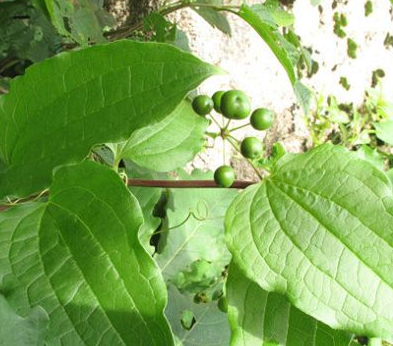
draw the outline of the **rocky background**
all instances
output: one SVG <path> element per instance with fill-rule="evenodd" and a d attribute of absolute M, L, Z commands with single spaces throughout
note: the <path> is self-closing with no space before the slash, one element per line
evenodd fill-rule
<path fill-rule="evenodd" d="M 319 65 L 318 73 L 302 81 L 324 96 L 334 95 L 339 102 L 352 103 L 360 106 L 364 100 L 365 91 L 371 87 L 373 71 L 380 69 L 386 74 L 381 80 L 383 90 L 387 97 L 393 100 L 393 44 L 385 41 L 388 35 L 393 35 L 393 14 L 389 0 L 372 0 L 373 10 L 369 16 L 365 15 L 365 0 L 340 1 L 322 0 L 319 5 L 312 5 L 310 0 L 284 1 L 290 4 L 295 17 L 295 31 L 301 38 L 303 45 L 312 49 L 312 55 Z M 263 137 L 267 148 L 275 141 L 280 141 L 289 152 L 298 152 L 304 150 L 309 144 L 309 135 L 303 119 L 303 112 L 298 106 L 291 86 L 284 70 L 268 47 L 248 24 L 231 14 L 226 15 L 232 27 L 231 38 L 210 26 L 192 10 L 184 9 L 171 15 L 171 19 L 177 22 L 179 27 L 187 33 L 192 51 L 203 60 L 221 66 L 229 75 L 211 78 L 201 86 L 199 92 L 211 95 L 217 90 L 242 89 L 250 96 L 254 107 L 268 107 L 276 113 L 276 125 L 265 135 L 257 132 L 258 137 Z M 223 148 L 222 140 L 218 139 L 214 149 L 209 149 L 197 156 L 188 168 L 214 169 L 225 161 L 234 165 L 240 178 L 253 178 L 253 172 L 233 154 L 230 146 Z M 108 0 L 106 5 L 116 17 L 119 23 L 138 21 L 144 14 L 158 6 L 157 1 L 141 0 L 118 1 Z M 334 12 L 344 13 L 349 21 L 345 31 L 348 37 L 354 40 L 358 45 L 356 60 L 349 58 L 347 52 L 347 38 L 342 39 L 333 33 L 334 27 Z M 254 133 L 250 127 L 235 133 L 239 139 Z M 350 87 L 347 91 L 339 82 L 341 77 L 347 78 Z M 261 2 L 256 0 L 246 2 L 249 4 Z M 234 5 L 242 1 L 232 1 Z"/>

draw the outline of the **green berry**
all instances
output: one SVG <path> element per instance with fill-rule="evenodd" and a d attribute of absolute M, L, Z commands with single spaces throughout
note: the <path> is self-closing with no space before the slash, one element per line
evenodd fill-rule
<path fill-rule="evenodd" d="M 253 128 L 257 130 L 265 130 L 269 128 L 270 128 L 273 123 L 274 119 L 274 113 L 269 110 L 265 108 L 257 108 L 252 114 L 250 120 L 250 122 Z"/>
<path fill-rule="evenodd" d="M 222 97 L 225 92 L 226 91 L 218 91 L 213 94 L 212 99 L 214 104 L 214 108 L 216 112 L 221 113 L 221 101 Z"/>
<path fill-rule="evenodd" d="M 224 117 L 231 119 L 244 119 L 250 114 L 251 110 L 251 106 L 250 101 L 247 95 L 243 91 L 237 90 L 231 90 L 226 92 L 222 95 L 221 102 L 221 111 Z"/>
<path fill-rule="evenodd" d="M 261 141 L 255 137 L 246 137 L 242 142 L 240 148 L 240 150 L 242 154 L 245 158 L 254 159 L 258 158 L 262 155 L 263 151 L 263 146 Z"/>
<path fill-rule="evenodd" d="M 193 100 L 192 105 L 193 108 L 195 112 L 199 115 L 203 116 L 209 114 L 212 110 L 214 106 L 213 100 L 208 96 L 206 95 L 199 95 Z"/>
<path fill-rule="evenodd" d="M 228 311 L 228 302 L 227 298 L 223 296 L 223 297 L 220 298 L 218 302 L 218 306 L 219 310 L 225 313 L 229 312 Z"/>
<path fill-rule="evenodd" d="M 217 169 L 216 170 L 214 174 L 214 179 L 217 185 L 226 188 L 231 186 L 235 180 L 235 174 L 233 168 L 229 166 L 225 165 L 221 166 Z"/>

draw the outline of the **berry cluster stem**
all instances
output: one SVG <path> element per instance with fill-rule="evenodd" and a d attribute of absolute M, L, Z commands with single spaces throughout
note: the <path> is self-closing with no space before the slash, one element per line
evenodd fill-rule
<path fill-rule="evenodd" d="M 226 138 L 228 141 L 236 151 L 240 153 L 239 147 L 238 146 L 236 142 L 237 140 L 233 137 L 230 135 Z M 260 180 L 263 180 L 263 177 L 259 171 L 255 166 L 251 160 L 247 159 L 246 160 L 250 165 L 253 169 Z"/>

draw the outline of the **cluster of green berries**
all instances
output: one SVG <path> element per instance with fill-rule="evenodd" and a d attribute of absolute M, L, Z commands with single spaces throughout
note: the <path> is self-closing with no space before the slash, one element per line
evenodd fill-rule
<path fill-rule="evenodd" d="M 241 120 L 245 119 L 251 115 L 250 120 L 250 124 L 254 129 L 262 131 L 269 129 L 272 125 L 274 120 L 274 114 L 269 110 L 265 108 L 260 108 L 256 109 L 252 112 L 251 104 L 249 98 L 243 91 L 237 90 L 231 90 L 229 91 L 218 91 L 214 93 L 212 97 L 205 95 L 200 95 L 195 98 L 192 103 L 192 107 L 197 114 L 204 116 L 211 113 L 213 109 L 224 117 L 231 120 Z M 262 143 L 257 137 L 247 137 L 241 142 L 240 149 L 241 154 L 246 158 L 252 160 L 260 158 L 264 152 Z M 235 180 L 235 174 L 233 168 L 227 165 L 222 165 L 214 172 L 214 179 L 217 184 L 222 187 L 230 187 Z"/>

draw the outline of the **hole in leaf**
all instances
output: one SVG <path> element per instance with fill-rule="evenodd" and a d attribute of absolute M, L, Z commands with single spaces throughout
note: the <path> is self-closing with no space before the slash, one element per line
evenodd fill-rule
<path fill-rule="evenodd" d="M 187 330 L 190 330 L 196 322 L 196 320 L 192 311 L 190 310 L 184 310 L 181 315 L 181 317 L 180 321 L 183 328 Z"/>

